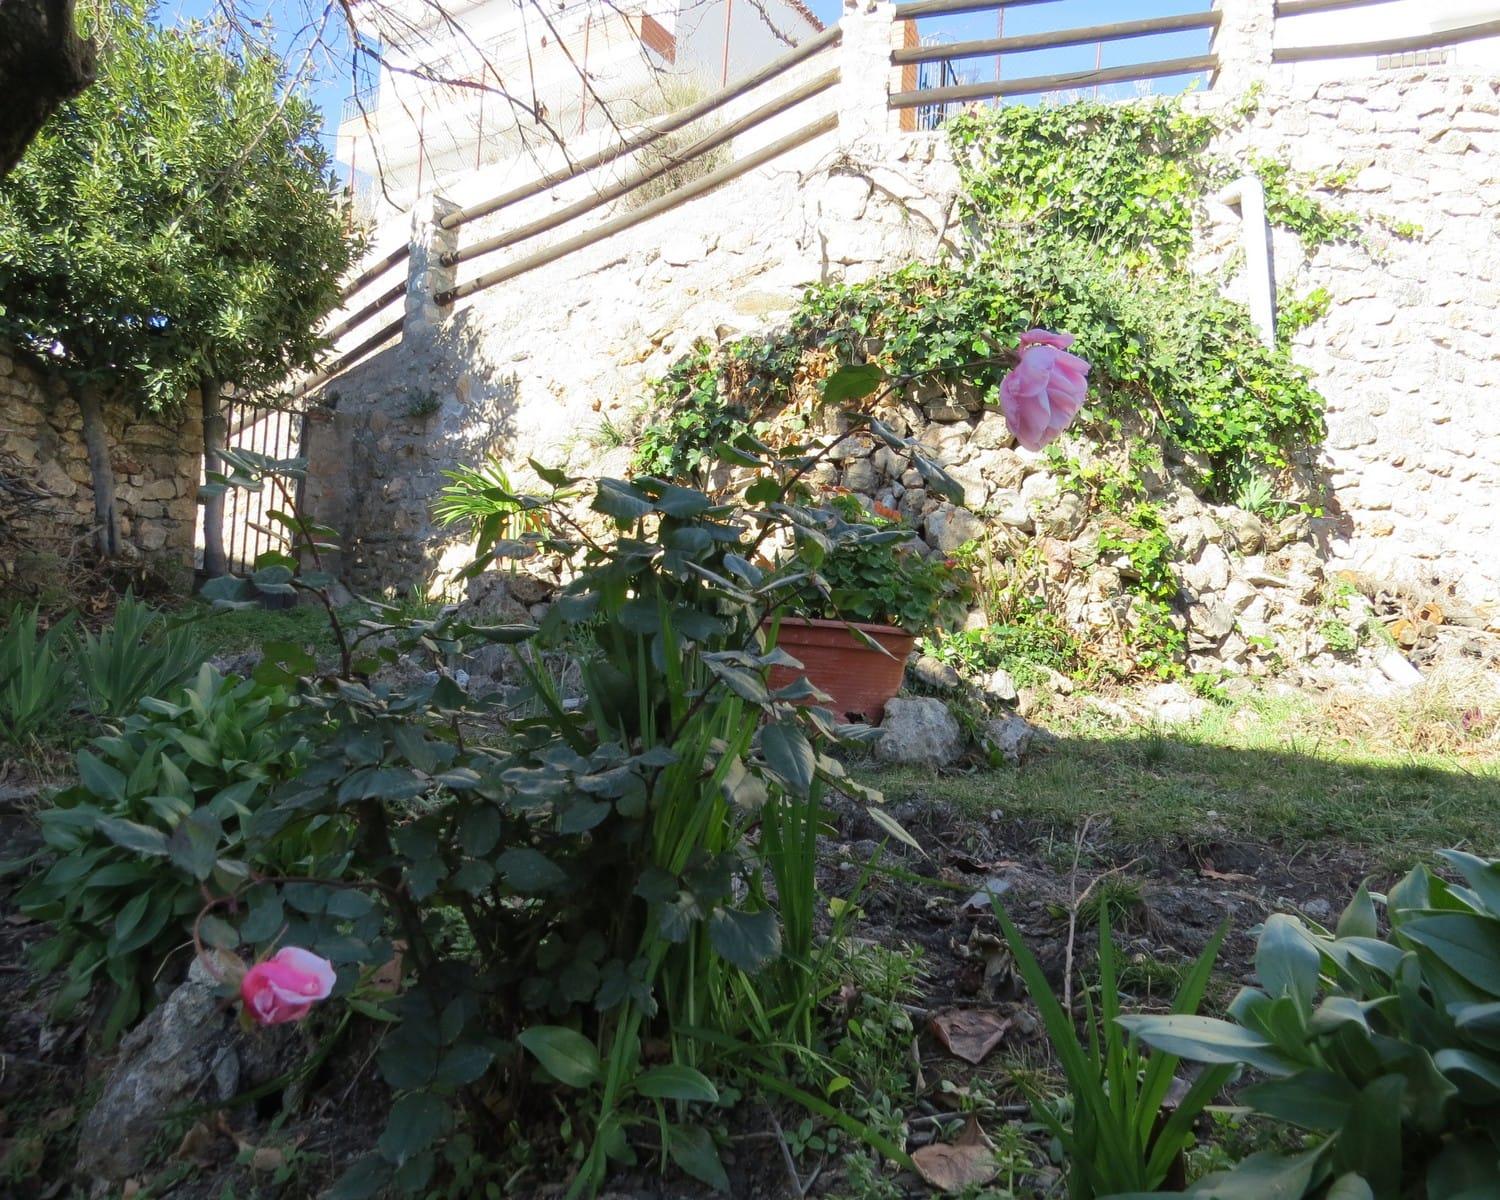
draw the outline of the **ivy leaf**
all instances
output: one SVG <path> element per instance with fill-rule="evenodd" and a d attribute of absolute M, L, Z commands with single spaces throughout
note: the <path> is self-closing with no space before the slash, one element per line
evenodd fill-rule
<path fill-rule="evenodd" d="M 391 1164 L 380 1155 L 371 1153 L 364 1156 L 358 1160 L 347 1170 L 327 1193 L 325 1200 L 369 1200 L 390 1183 L 393 1171 Z"/>
<path fill-rule="evenodd" d="M 823 383 L 823 396 L 825 403 L 832 405 L 842 405 L 865 398 L 872 394 L 886 378 L 884 370 L 875 363 L 844 365 L 828 376 Z"/>

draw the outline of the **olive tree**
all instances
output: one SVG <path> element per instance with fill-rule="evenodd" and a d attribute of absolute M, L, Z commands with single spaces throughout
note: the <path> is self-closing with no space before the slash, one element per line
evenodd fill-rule
<path fill-rule="evenodd" d="M 160 29 L 141 0 L 124 0 L 99 13 L 96 35 L 101 46 L 98 80 L 54 114 L 0 188 L 0 335 L 61 380 L 83 415 L 102 553 L 119 549 L 102 400 L 122 400 L 167 421 L 198 391 L 204 407 L 206 469 L 214 471 L 224 435 L 220 397 L 225 384 L 259 388 L 311 363 L 320 346 L 316 325 L 338 300 L 340 278 L 359 250 L 318 136 L 321 118 L 314 106 L 286 86 L 282 65 L 269 56 L 227 54 L 207 26 Z M 205 503 L 206 571 L 223 572 L 219 499 Z"/>

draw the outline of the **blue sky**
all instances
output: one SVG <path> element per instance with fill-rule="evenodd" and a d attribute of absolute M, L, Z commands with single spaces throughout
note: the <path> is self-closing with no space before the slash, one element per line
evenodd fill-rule
<path fill-rule="evenodd" d="M 1142 17 L 1205 11 L 1210 0 L 1053 0 L 1005 10 L 1003 32 L 1007 36 L 1082 27 Z M 310 91 L 325 114 L 325 136 L 330 147 L 344 99 L 352 92 L 352 76 L 348 45 L 337 16 L 325 29 L 324 48 L 306 65 Z M 236 0 L 237 10 L 248 17 L 265 13 L 294 62 L 301 63 L 309 23 L 323 11 L 323 0 Z M 1207 49 L 1208 31 L 1200 30 L 1182 34 L 1160 35 L 1104 44 L 1101 64 L 1109 66 L 1202 54 Z M 1094 44 L 1006 56 L 1000 70 L 1006 78 L 1092 69 L 1097 58 Z M 922 21 L 918 29 L 923 40 L 954 41 L 997 36 L 998 13 L 984 12 Z M 164 0 L 158 18 L 167 23 L 205 17 L 215 11 L 215 0 Z M 961 61 L 964 78 L 993 79 L 994 58 Z M 842 0 L 806 0 L 816 14 L 829 24 L 842 12 Z M 1154 83 L 1154 91 L 1178 92 L 1191 81 L 1176 77 Z M 1128 93 L 1134 85 L 1123 85 L 1114 91 Z"/>

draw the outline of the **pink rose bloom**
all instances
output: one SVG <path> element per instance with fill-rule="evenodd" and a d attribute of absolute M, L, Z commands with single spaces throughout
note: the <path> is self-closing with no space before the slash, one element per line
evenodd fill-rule
<path fill-rule="evenodd" d="M 1037 329 L 1021 335 L 1018 362 L 1001 383 L 1001 409 L 1008 426 L 1020 444 L 1031 451 L 1039 451 L 1062 433 L 1076 416 L 1086 399 L 1089 362 L 1066 351 L 1074 340 L 1073 335 Z"/>
<path fill-rule="evenodd" d="M 241 982 L 240 993 L 247 1013 L 256 1024 L 272 1025 L 301 1020 L 315 1004 L 327 998 L 335 984 L 335 971 L 328 961 L 304 949 L 285 946 L 268 960 L 250 967 Z"/>

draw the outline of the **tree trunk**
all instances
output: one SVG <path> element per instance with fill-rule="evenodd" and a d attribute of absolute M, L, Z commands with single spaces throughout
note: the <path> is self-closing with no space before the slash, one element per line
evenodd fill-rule
<path fill-rule="evenodd" d="M 221 398 L 220 381 L 205 379 L 200 382 L 203 424 L 205 481 L 211 489 L 214 485 L 208 478 L 209 473 L 222 472 L 223 464 L 220 454 L 226 443 L 226 425 Z M 209 580 L 229 573 L 223 537 L 225 493 L 210 491 L 203 499 L 203 575 Z"/>
<path fill-rule="evenodd" d="M 94 81 L 96 65 L 93 44 L 77 36 L 73 0 L 0 0 L 0 98 L 0 178 L 10 172 L 51 113 Z"/>
<path fill-rule="evenodd" d="M 96 544 L 101 556 L 107 559 L 117 556 L 120 551 L 120 537 L 113 470 L 99 391 L 92 384 L 79 384 L 74 386 L 73 393 L 82 417 L 83 434 L 91 477 L 94 501 Z"/>

